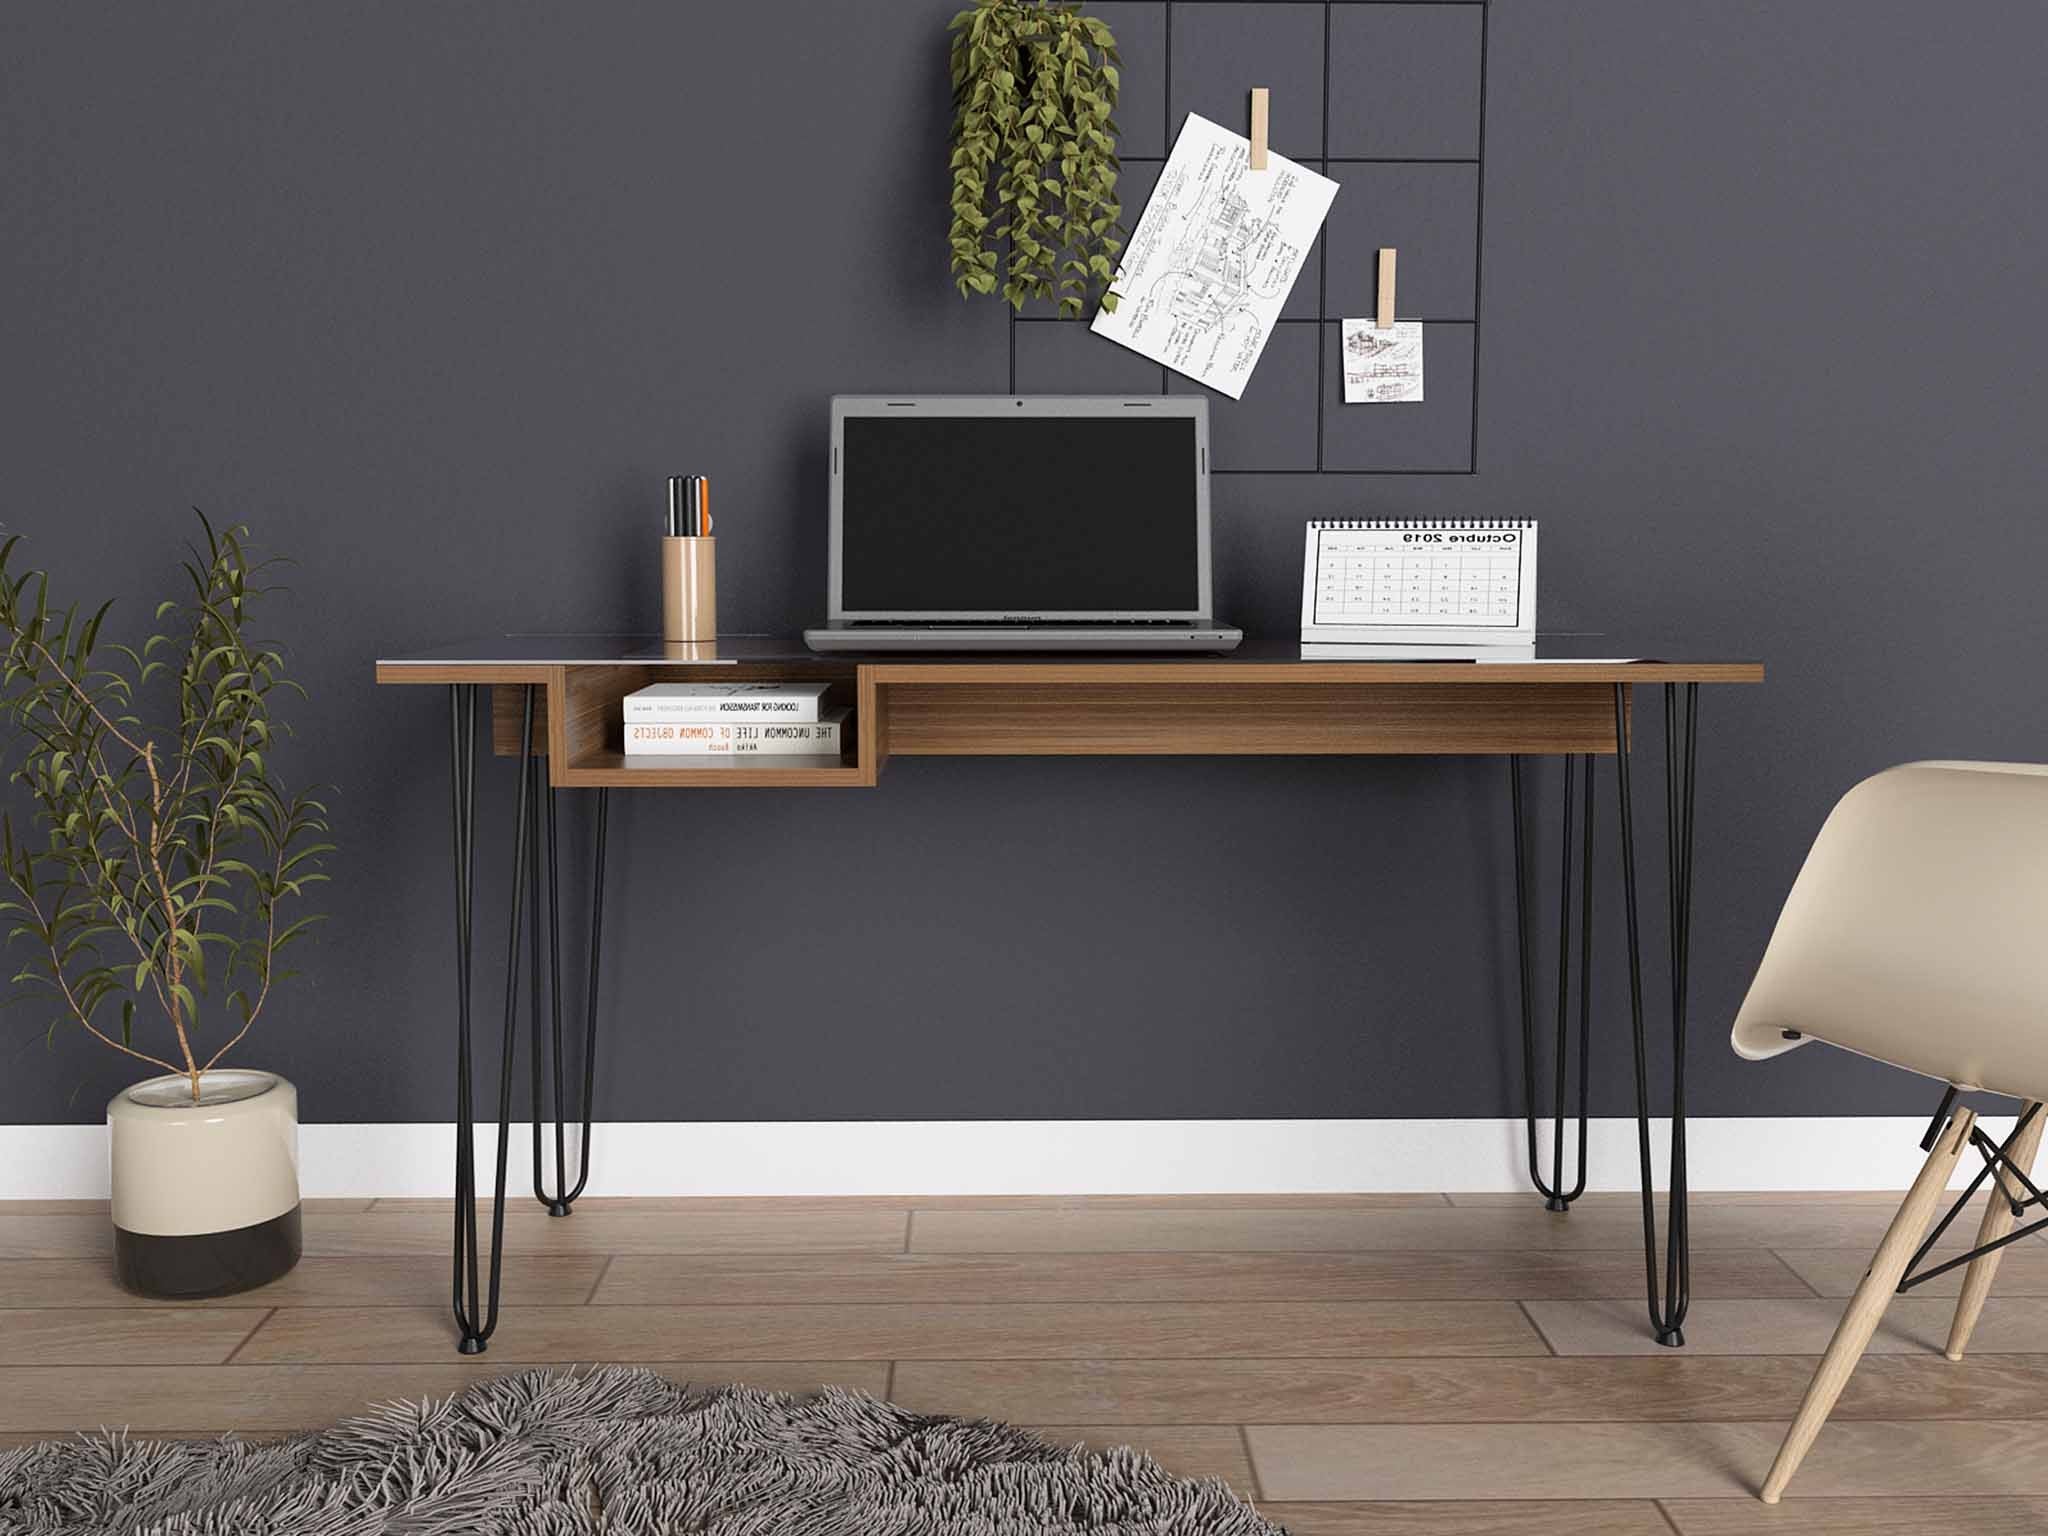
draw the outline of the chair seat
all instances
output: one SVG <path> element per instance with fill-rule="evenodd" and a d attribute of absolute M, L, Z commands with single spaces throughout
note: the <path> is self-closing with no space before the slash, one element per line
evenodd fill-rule
<path fill-rule="evenodd" d="M 2048 766 L 1924 761 L 1893 768 L 1860 783 L 1841 799 L 1823 827 L 1793 888 L 1731 1033 L 1734 1050 L 1750 1060 L 1767 1058 L 1818 1040 L 1948 1082 L 2034 1099 L 2048 1098 Z"/>

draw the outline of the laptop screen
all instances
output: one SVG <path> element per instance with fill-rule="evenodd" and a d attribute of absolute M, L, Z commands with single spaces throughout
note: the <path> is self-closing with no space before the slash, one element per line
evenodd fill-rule
<path fill-rule="evenodd" d="M 841 611 L 859 615 L 980 614 L 996 616 L 1197 614 L 1201 600 L 1195 420 L 1187 416 L 1113 415 L 911 415 L 900 416 L 849 416 L 844 420 L 841 502 Z"/>

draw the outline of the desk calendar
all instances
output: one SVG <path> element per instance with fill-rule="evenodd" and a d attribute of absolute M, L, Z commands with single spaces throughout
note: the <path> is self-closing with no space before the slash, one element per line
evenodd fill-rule
<path fill-rule="evenodd" d="M 1307 526 L 1301 628 L 1304 658 L 1337 659 L 1518 659 L 1534 653 L 1537 525 L 1534 521 L 1355 520 L 1310 522 Z"/>

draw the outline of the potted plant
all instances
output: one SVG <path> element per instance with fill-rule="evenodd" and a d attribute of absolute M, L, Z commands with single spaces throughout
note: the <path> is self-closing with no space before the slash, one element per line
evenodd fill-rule
<path fill-rule="evenodd" d="M 1119 89 L 1118 56 L 1111 28 L 1070 4 L 1031 0 L 981 0 L 952 19 L 951 77 L 955 95 L 950 244 L 953 277 L 962 295 L 996 292 L 1000 257 L 1007 245 L 1008 262 L 1000 282 L 1002 296 L 1016 309 L 1028 299 L 1056 299 L 1062 316 L 1079 318 L 1090 294 L 1099 291 L 1101 306 L 1114 313 L 1117 297 L 1110 289 L 1124 229 L 1115 192 L 1119 168 L 1113 113 Z"/>
<path fill-rule="evenodd" d="M 162 1073 L 119 1093 L 108 1107 L 117 1271 L 127 1287 L 154 1296 L 218 1295 L 265 1283 L 291 1268 L 300 1255 L 296 1090 L 279 1075 L 221 1066 L 262 1014 L 284 972 L 278 957 L 316 918 L 290 910 L 322 876 L 326 811 L 318 800 L 280 787 L 271 754 L 284 727 L 272 717 L 273 694 L 292 690 L 279 650 L 249 638 L 249 613 L 265 590 L 241 525 L 217 531 L 200 515 L 204 541 L 187 547 L 187 594 L 158 606 L 154 632 L 139 649 L 101 639 L 110 602 L 92 611 L 52 603 L 47 572 L 13 573 L 18 534 L 0 545 L 0 714 L 14 725 L 19 757 L 12 776 L 34 808 L 20 828 L 12 806 L 0 818 L 0 850 L 10 942 L 28 949 L 15 1000 L 49 1003 L 52 1031 L 71 1025 Z"/>

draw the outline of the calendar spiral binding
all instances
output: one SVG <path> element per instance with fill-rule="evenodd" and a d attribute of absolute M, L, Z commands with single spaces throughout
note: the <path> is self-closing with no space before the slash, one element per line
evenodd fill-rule
<path fill-rule="evenodd" d="M 1307 526 L 1312 530 L 1415 531 L 1480 531 L 1531 530 L 1537 527 L 1536 519 L 1359 519 L 1355 520 L 1311 520 Z"/>

